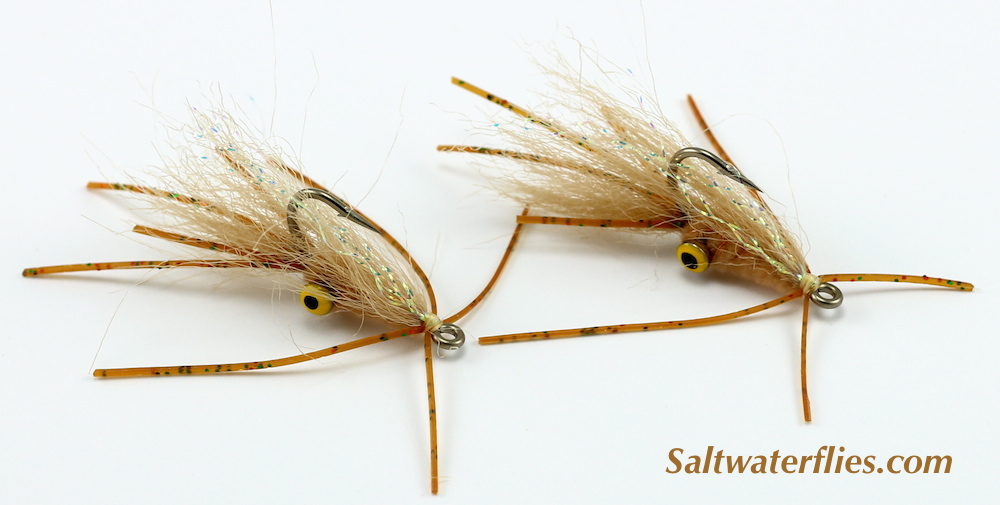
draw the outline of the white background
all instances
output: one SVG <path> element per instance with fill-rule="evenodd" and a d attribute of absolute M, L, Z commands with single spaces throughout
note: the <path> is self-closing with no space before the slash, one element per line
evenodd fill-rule
<path fill-rule="evenodd" d="M 777 2 L 740 6 L 724 2 L 526 2 L 415 2 L 411 5 L 175 1 L 156 6 L 130 2 L 39 2 L 7 7 L 0 32 L 0 149 L 4 166 L 3 331 L 0 340 L 0 503 L 346 503 L 499 503 L 966 502 L 998 493 L 996 288 L 996 141 L 999 135 L 997 6 L 990 2 Z M 84 190 L 84 182 L 156 169 L 162 114 L 175 119 L 221 95 L 262 129 L 288 141 L 306 169 L 393 232 L 431 273 L 445 315 L 476 295 L 503 251 L 518 206 L 497 196 L 468 156 L 436 153 L 435 144 L 477 142 L 472 129 L 510 116 L 448 82 L 455 74 L 531 109 L 544 84 L 532 57 L 545 62 L 552 46 L 575 58 L 574 38 L 655 85 L 663 110 L 693 136 L 698 132 L 682 100 L 693 92 L 745 174 L 767 190 L 805 242 L 812 271 L 926 274 L 976 282 L 975 293 L 899 285 L 849 285 L 841 310 L 812 313 L 810 360 L 815 423 L 802 422 L 798 394 L 798 312 L 792 308 L 717 327 L 490 347 L 474 345 L 436 362 L 442 481 L 440 497 L 429 496 L 423 372 L 419 341 L 397 341 L 286 369 L 226 376 L 93 380 L 90 367 L 169 365 L 275 358 L 365 335 L 351 316 L 316 319 L 264 280 L 201 269 L 158 273 L 119 271 L 24 279 L 23 267 L 76 262 L 168 258 L 189 252 L 132 236 L 128 198 Z M 674 237 L 649 242 L 608 230 L 530 228 L 495 292 L 462 326 L 473 335 L 709 316 L 760 303 L 776 294 L 718 276 L 685 274 L 673 258 Z M 949 455 L 955 460 L 949 475 L 672 475 L 665 472 L 671 448 L 701 455 L 710 444 L 730 454 L 811 454 L 828 444 L 862 456 Z"/>

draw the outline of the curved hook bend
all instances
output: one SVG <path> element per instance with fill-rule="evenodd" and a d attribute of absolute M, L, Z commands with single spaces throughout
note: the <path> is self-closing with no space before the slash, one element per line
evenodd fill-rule
<path fill-rule="evenodd" d="M 708 162 L 714 165 L 721 171 L 734 180 L 759 192 L 763 192 L 759 187 L 746 177 L 733 165 L 727 162 L 713 152 L 697 147 L 687 147 L 677 151 L 671 159 L 670 165 L 676 165 L 685 159 L 690 158 L 697 158 Z"/>
<path fill-rule="evenodd" d="M 300 239 L 302 235 L 297 218 L 297 212 L 306 199 L 315 199 L 326 204 L 335 210 L 337 214 L 363 227 L 381 235 L 380 231 L 371 223 L 352 209 L 348 204 L 338 197 L 325 190 L 314 188 L 305 188 L 295 193 L 287 206 L 287 220 L 289 231 L 296 239 Z"/>

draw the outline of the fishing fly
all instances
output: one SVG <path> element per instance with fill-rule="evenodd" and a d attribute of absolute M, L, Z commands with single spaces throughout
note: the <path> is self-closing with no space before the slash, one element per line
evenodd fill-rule
<path fill-rule="evenodd" d="M 471 153 L 511 159 L 520 167 L 496 183 L 500 191 L 528 207 L 551 214 L 518 216 L 517 223 L 606 227 L 658 233 L 678 233 L 682 241 L 675 253 L 683 268 L 695 274 L 711 269 L 779 290 L 783 295 L 760 305 L 713 317 L 652 323 L 616 325 L 481 337 L 480 345 L 710 325 L 736 319 L 803 298 L 800 355 L 800 374 L 803 417 L 808 423 L 812 418 L 807 382 L 807 330 L 810 302 L 826 309 L 835 309 L 844 299 L 837 283 L 873 281 L 927 284 L 971 292 L 973 284 L 921 275 L 857 274 L 812 274 L 799 244 L 763 198 L 764 191 L 734 165 L 714 139 L 690 98 L 689 102 L 716 148 L 715 152 L 692 146 L 673 123 L 663 118 L 655 104 L 634 94 L 641 106 L 625 105 L 602 87 L 582 80 L 564 61 L 561 68 L 552 72 L 555 90 L 549 96 L 565 97 L 563 108 L 574 128 L 569 128 L 548 116 L 538 115 L 463 80 L 452 78 L 452 83 L 514 113 L 522 119 L 514 128 L 502 129 L 513 150 L 461 145 L 438 145 L 438 151 Z"/>
<path fill-rule="evenodd" d="M 205 374 L 270 369 L 316 359 L 381 342 L 423 333 L 429 411 L 431 491 L 438 491 L 438 465 L 436 403 L 434 391 L 432 348 L 456 350 L 466 341 L 464 331 L 454 323 L 474 308 L 485 296 L 506 264 L 506 253 L 484 291 L 458 313 L 443 319 L 436 315 L 436 300 L 428 277 L 403 246 L 382 227 L 313 180 L 289 166 L 257 141 L 226 112 L 193 110 L 194 123 L 182 129 L 191 140 L 180 152 L 175 166 L 158 175 L 169 190 L 136 184 L 90 182 L 87 188 L 133 192 L 148 198 L 161 224 L 154 227 L 136 226 L 134 232 L 203 250 L 206 256 L 193 259 L 126 261 L 49 266 L 24 269 L 24 277 L 97 270 L 192 268 L 228 268 L 277 274 L 275 280 L 298 293 L 300 304 L 312 314 L 324 315 L 338 309 L 383 321 L 399 329 L 318 350 L 284 358 L 238 363 L 105 369 L 94 370 L 94 377 L 127 377 Z M 510 251 L 517 238 L 518 226 L 511 238 Z"/>

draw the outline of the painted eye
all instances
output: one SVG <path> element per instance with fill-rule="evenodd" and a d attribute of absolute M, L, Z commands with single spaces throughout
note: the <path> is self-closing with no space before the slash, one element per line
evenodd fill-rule
<path fill-rule="evenodd" d="M 309 312 L 319 315 L 325 315 L 332 311 L 334 304 L 331 298 L 328 290 L 319 285 L 310 283 L 305 285 L 300 292 L 300 300 L 303 305 Z"/>
<path fill-rule="evenodd" d="M 677 249 L 677 257 L 684 267 L 694 272 L 703 272 L 709 268 L 709 260 L 708 253 L 702 245 L 692 242 L 684 242 Z"/>

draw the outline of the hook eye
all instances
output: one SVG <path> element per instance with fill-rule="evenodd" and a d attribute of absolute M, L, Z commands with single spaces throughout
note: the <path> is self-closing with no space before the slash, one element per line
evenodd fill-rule
<path fill-rule="evenodd" d="M 302 239 L 302 233 L 297 220 L 297 212 L 306 199 L 315 199 L 326 204 L 335 210 L 337 214 L 365 228 L 380 234 L 381 233 L 373 224 L 356 212 L 345 202 L 338 197 L 327 191 L 315 188 L 305 188 L 294 194 L 287 207 L 287 222 L 290 234 L 297 239 Z"/>
<path fill-rule="evenodd" d="M 837 308 L 842 304 L 843 298 L 842 291 L 836 286 L 830 283 L 823 283 L 810 295 L 810 299 L 821 308 L 830 309 Z"/>
<path fill-rule="evenodd" d="M 444 323 L 436 330 L 431 332 L 433 340 L 443 348 L 450 351 L 459 349 L 464 343 L 466 339 L 465 333 L 459 326 L 449 323 Z"/>
<path fill-rule="evenodd" d="M 695 147 L 688 147 L 678 150 L 671 159 L 670 164 L 672 166 L 680 164 L 680 162 L 688 158 L 697 158 L 708 162 L 714 165 L 729 177 L 738 182 L 759 192 L 763 192 L 759 187 L 746 177 L 733 165 L 727 162 L 713 152 L 704 149 Z"/>

